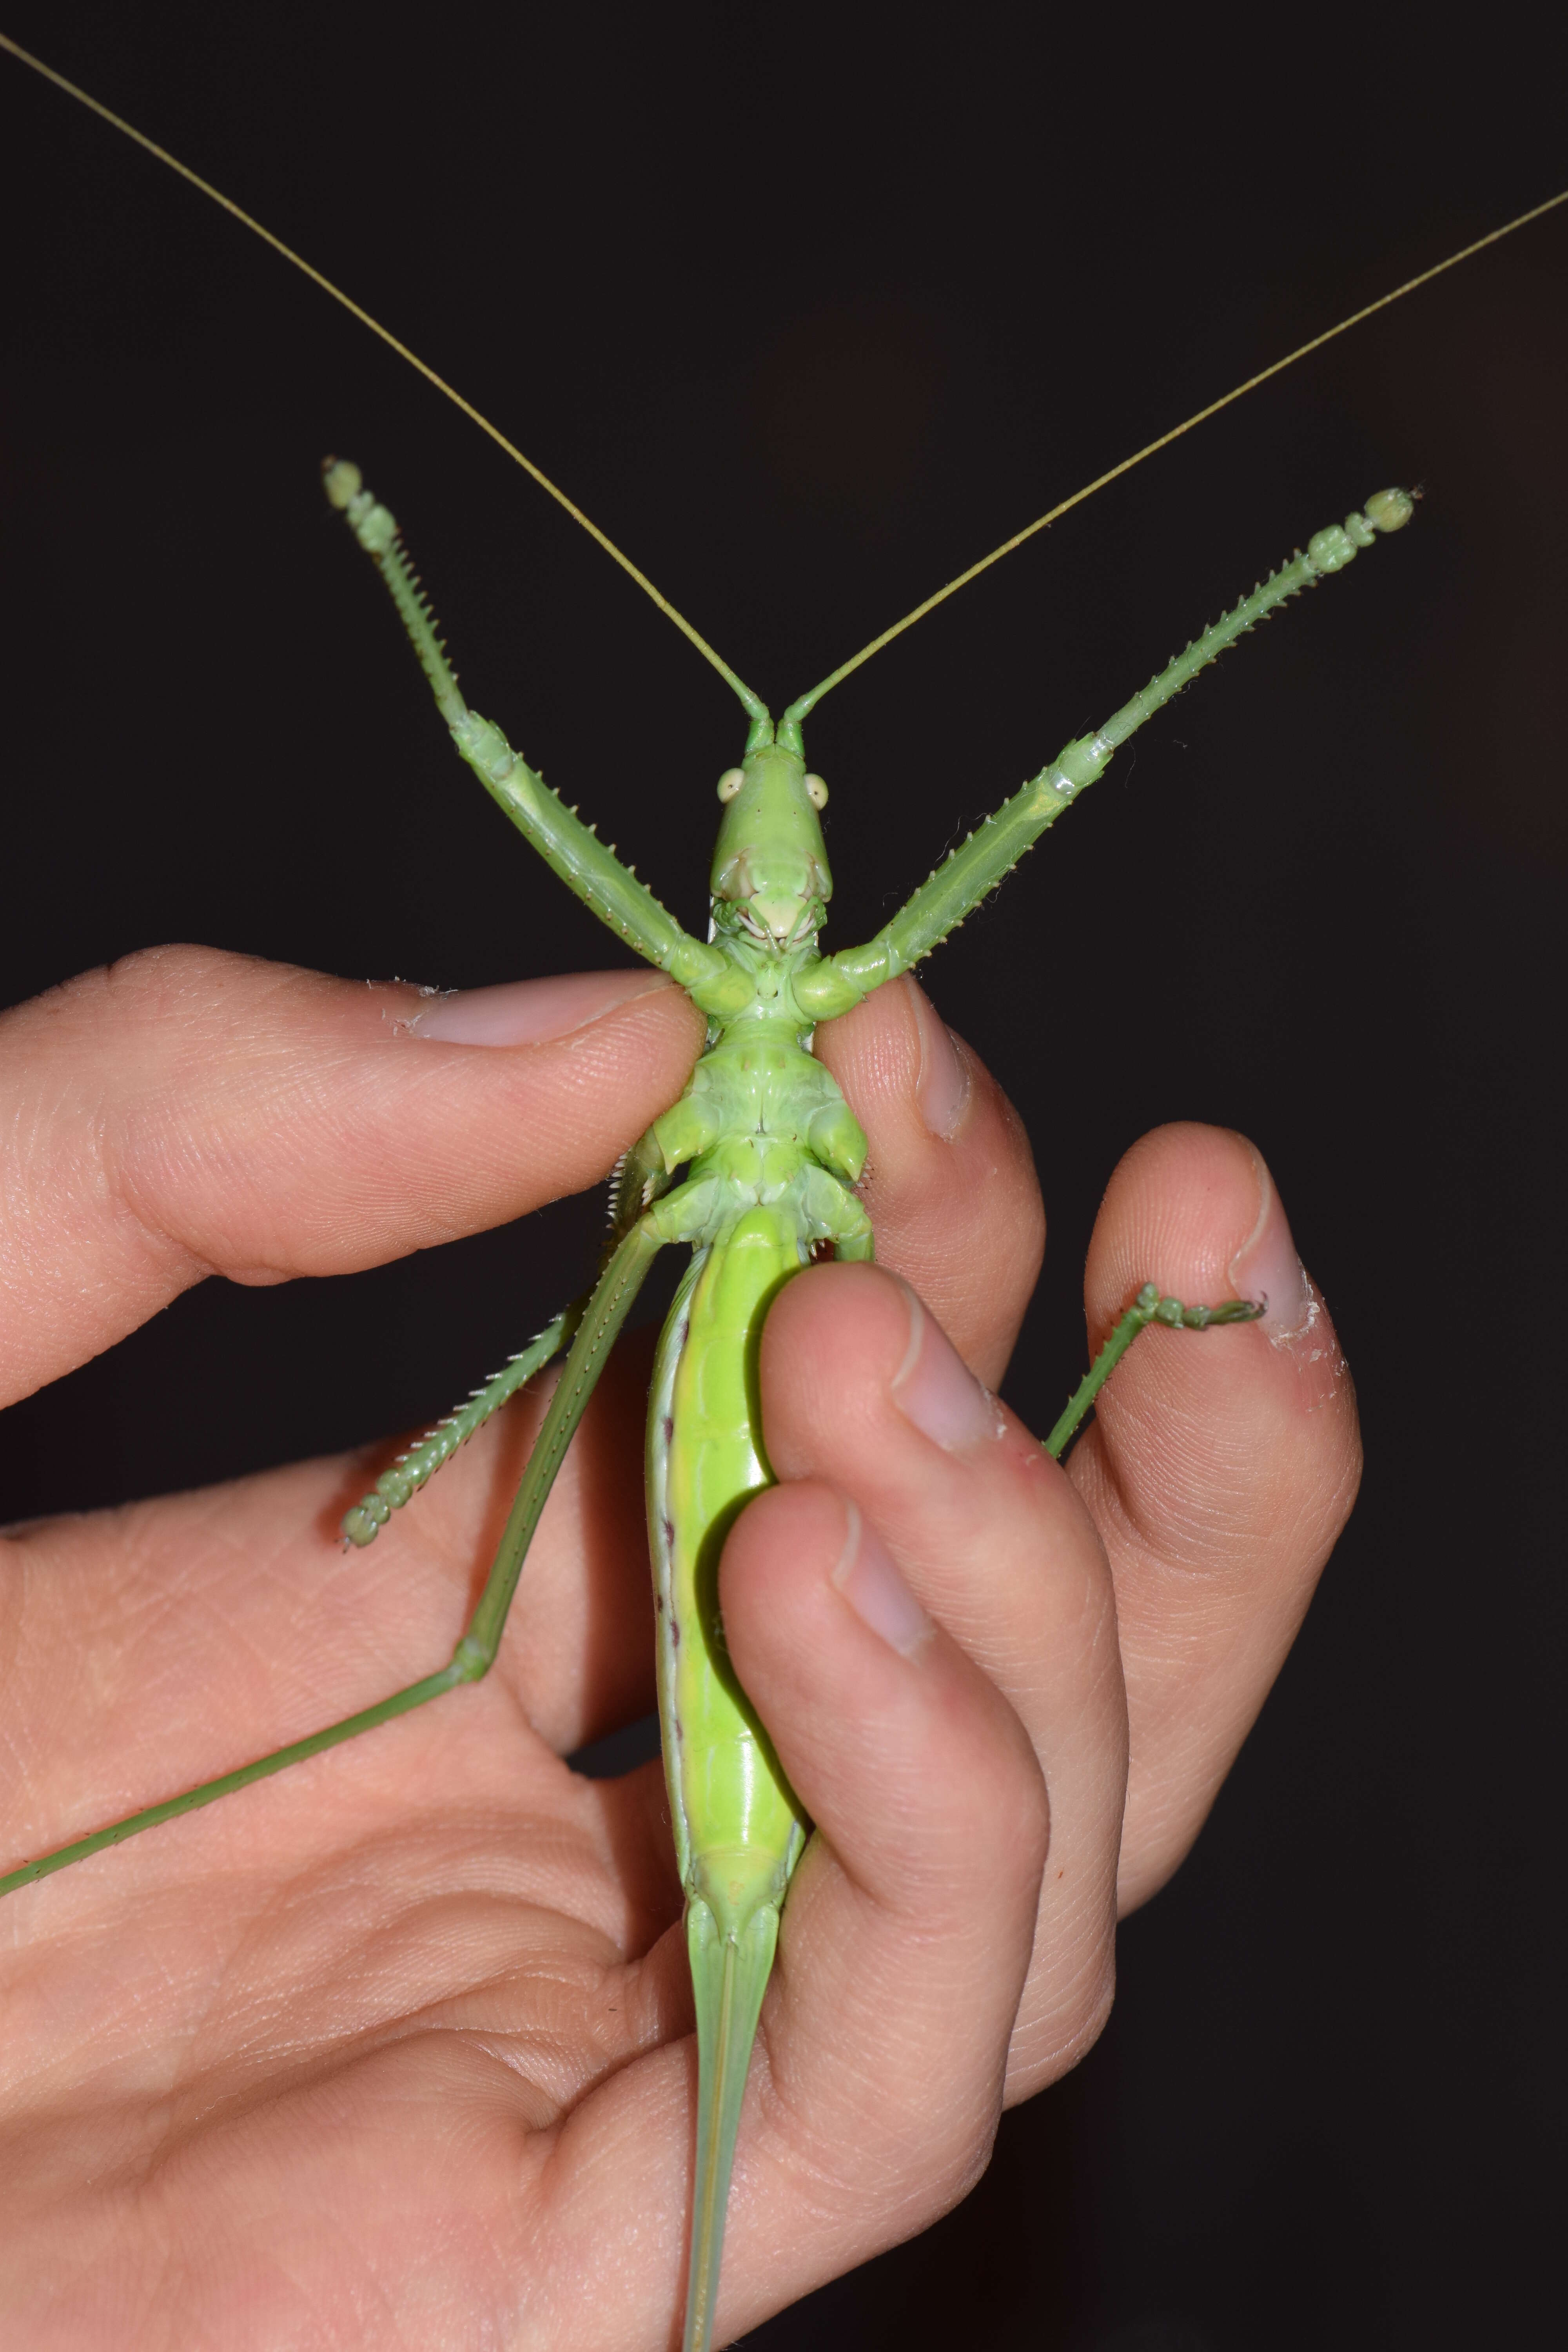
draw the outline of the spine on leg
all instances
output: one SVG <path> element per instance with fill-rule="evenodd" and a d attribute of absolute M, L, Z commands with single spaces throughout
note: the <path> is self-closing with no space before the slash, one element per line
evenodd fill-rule
<path fill-rule="evenodd" d="M 584 1303 L 581 1299 L 557 1316 L 527 1347 L 510 1359 L 506 1366 L 397 1459 L 357 1505 L 344 1514 L 340 1529 L 347 1541 L 362 1549 L 371 1543 L 394 1509 L 401 1507 L 507 1402 L 568 1342 L 581 1319 Z"/>

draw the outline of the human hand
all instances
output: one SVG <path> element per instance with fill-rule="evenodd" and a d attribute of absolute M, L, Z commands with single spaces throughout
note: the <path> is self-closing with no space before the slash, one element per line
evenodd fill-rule
<path fill-rule="evenodd" d="M 998 1381 L 1037 1265 L 1043 1226 L 1026 1145 L 1005 1102 L 903 982 L 818 1038 L 868 1132 L 881 1267 L 815 1267 L 780 1297 L 763 1342 L 763 1418 L 781 1486 L 742 1515 L 724 1561 L 730 1645 L 818 1828 L 793 1889 L 742 2126 L 720 2316 L 726 2336 L 936 2216 L 982 2168 L 1001 2104 L 1050 2081 L 1089 2044 L 1110 2001 L 1115 1902 L 1142 1900 L 1179 1862 L 1277 1669 L 1354 1488 L 1353 1409 L 1324 1324 L 1283 1347 L 1263 1328 L 1142 1339 L 1064 1474 L 967 1381 L 938 1326 L 984 1381 Z M 651 1705 L 651 1621 L 641 1507 L 641 1364 L 635 1342 L 610 1369 L 540 1528 L 496 1669 L 484 1684 L 6 1899 L 1 2291 L 17 2345 L 516 2343 L 625 2347 L 668 2343 L 682 2291 L 695 2074 L 679 1902 L 658 1768 L 588 1783 L 561 1759 Z M 458 1000 L 508 1043 L 481 1049 L 410 1034 L 422 1000 L 183 950 L 137 960 L 12 1013 L 0 1029 L 0 1087 L 13 1137 L 2 1370 L 15 1397 L 107 1345 L 207 1270 L 257 1282 L 367 1265 L 494 1223 L 590 1181 L 679 1088 L 701 1034 L 687 1002 L 651 975 L 617 973 Z M 483 1433 L 367 1554 L 342 1555 L 331 1531 L 366 1478 L 364 1459 L 308 1464 L 208 1492 L 16 1531 L 3 1608 L 11 1861 L 312 1729 L 442 1662 L 479 1588 L 541 1408 L 526 1397 Z M 1188 1128 L 1145 1139 L 1113 1180 L 1089 1262 L 1093 1339 L 1146 1276 L 1184 1297 L 1216 1299 L 1259 1214 L 1259 1178 L 1237 1138 Z M 1269 1213 L 1237 1285 L 1278 1293 L 1295 1259 Z M 867 1547 L 839 1589 L 851 1503 Z"/>

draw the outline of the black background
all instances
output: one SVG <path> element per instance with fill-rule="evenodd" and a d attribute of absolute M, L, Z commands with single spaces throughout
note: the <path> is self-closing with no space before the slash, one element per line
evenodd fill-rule
<path fill-rule="evenodd" d="M 1550 1937 L 1563 1405 L 1557 1105 L 1563 892 L 1564 208 L 1231 410 L 1016 556 L 825 704 L 809 747 L 833 790 L 834 941 L 864 936 L 965 828 L 1307 534 L 1392 479 L 1426 484 L 1418 524 L 1258 635 L 1146 734 L 928 974 L 940 1007 L 995 1067 L 1027 1119 L 1053 1219 L 1052 1252 L 1007 1393 L 1045 1427 L 1079 1366 L 1079 1267 L 1100 1192 L 1120 1152 L 1150 1124 L 1188 1115 L 1242 1127 L 1268 1155 L 1358 1373 L 1370 1454 L 1364 1496 L 1304 1633 L 1191 1862 L 1122 1937 L 1116 2016 L 1078 2074 L 1005 2121 L 990 2175 L 946 2223 L 759 2330 L 753 2343 L 1202 2352 L 1512 2342 L 1557 2272 L 1550 2168 L 1561 2112 L 1543 2046 L 1563 2003 Z M 1560 59 L 1520 49 L 1494 14 L 1452 56 L 1360 31 L 1282 64 L 1214 27 L 1154 47 L 1011 11 L 880 16 L 508 12 L 447 7 L 405 42 L 386 13 L 333 6 L 10 8 L 6 25 L 299 245 L 523 442 L 777 706 L 976 553 L 1240 376 L 1568 181 Z M 719 772 L 741 749 L 733 704 L 661 620 L 487 443 L 316 291 L 103 126 L 0 58 L 5 237 L 0 433 L 5 666 L 4 1001 L 142 945 L 186 938 L 330 970 L 463 986 L 616 959 L 454 764 L 399 632 L 313 485 L 323 450 L 352 453 L 401 516 L 473 697 L 697 924 Z M 193 1292 L 119 1350 L 9 1414 L 0 1438 L 5 1517 L 157 1491 L 360 1441 L 437 1412 L 549 1313 L 598 1232 L 599 1199 L 348 1282 Z"/>

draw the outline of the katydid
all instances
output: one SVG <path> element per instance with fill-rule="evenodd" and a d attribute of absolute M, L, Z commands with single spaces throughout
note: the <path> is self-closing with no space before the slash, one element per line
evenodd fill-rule
<path fill-rule="evenodd" d="M 703 943 L 687 934 L 461 699 L 401 557 L 391 520 L 345 464 L 329 471 L 328 490 L 386 577 L 459 751 L 508 814 L 616 934 L 679 980 L 710 1019 L 710 1044 L 684 1096 L 632 1150 L 618 1186 L 612 1252 L 599 1286 L 351 1512 L 346 1531 L 359 1541 L 536 1368 L 570 1339 L 568 1361 L 479 1608 L 449 1666 L 341 1724 L 24 1866 L 0 1884 L 2 1892 L 378 1723 L 485 1671 L 493 1658 L 532 1528 L 607 1349 L 658 1247 L 679 1240 L 696 1251 L 661 1343 L 649 1423 L 649 1536 L 659 1581 L 661 1709 L 697 1993 L 703 2073 L 687 2344 L 707 2342 L 721 2241 L 724 2196 L 748 2055 L 787 1881 L 806 1828 L 726 1662 L 710 1591 L 717 1548 L 735 1509 L 769 1475 L 746 1396 L 745 1364 L 771 1295 L 819 1245 L 869 1255 L 870 1228 L 854 1192 L 866 1149 L 851 1111 L 809 1052 L 812 1027 L 915 963 L 995 887 L 1031 842 L 1101 772 L 1112 751 L 1200 667 L 1274 606 L 1410 519 L 1407 494 L 1386 491 L 1326 530 L 1091 734 L 1075 740 L 973 835 L 867 946 L 824 957 L 816 943 L 832 885 L 817 818 L 826 790 L 805 765 L 803 726 L 816 702 L 855 662 L 791 704 L 778 723 L 728 668 L 750 721 L 742 759 L 719 782 L 724 811 L 712 875 L 714 937 Z M 1059 1454 L 1119 1353 L 1150 1320 L 1201 1326 L 1256 1312 L 1247 1300 L 1189 1307 L 1142 1291 L 1047 1443 Z"/>

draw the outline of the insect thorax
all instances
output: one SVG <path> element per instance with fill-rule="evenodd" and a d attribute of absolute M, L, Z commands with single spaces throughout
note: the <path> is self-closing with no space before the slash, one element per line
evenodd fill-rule
<path fill-rule="evenodd" d="M 850 1190 L 865 1164 L 867 1140 L 830 1072 L 809 1051 L 812 1025 L 796 1003 L 791 982 L 795 971 L 817 960 L 814 946 L 780 952 L 745 938 L 720 933 L 720 944 L 753 982 L 752 1000 L 738 1015 L 714 1024 L 710 1043 L 679 1100 L 653 1125 L 652 1135 L 667 1170 L 688 1166 L 688 1181 L 667 1200 L 682 1238 L 715 1242 L 751 1206 L 777 1206 L 794 1218 L 803 1248 L 863 1224 L 864 1213 Z"/>

